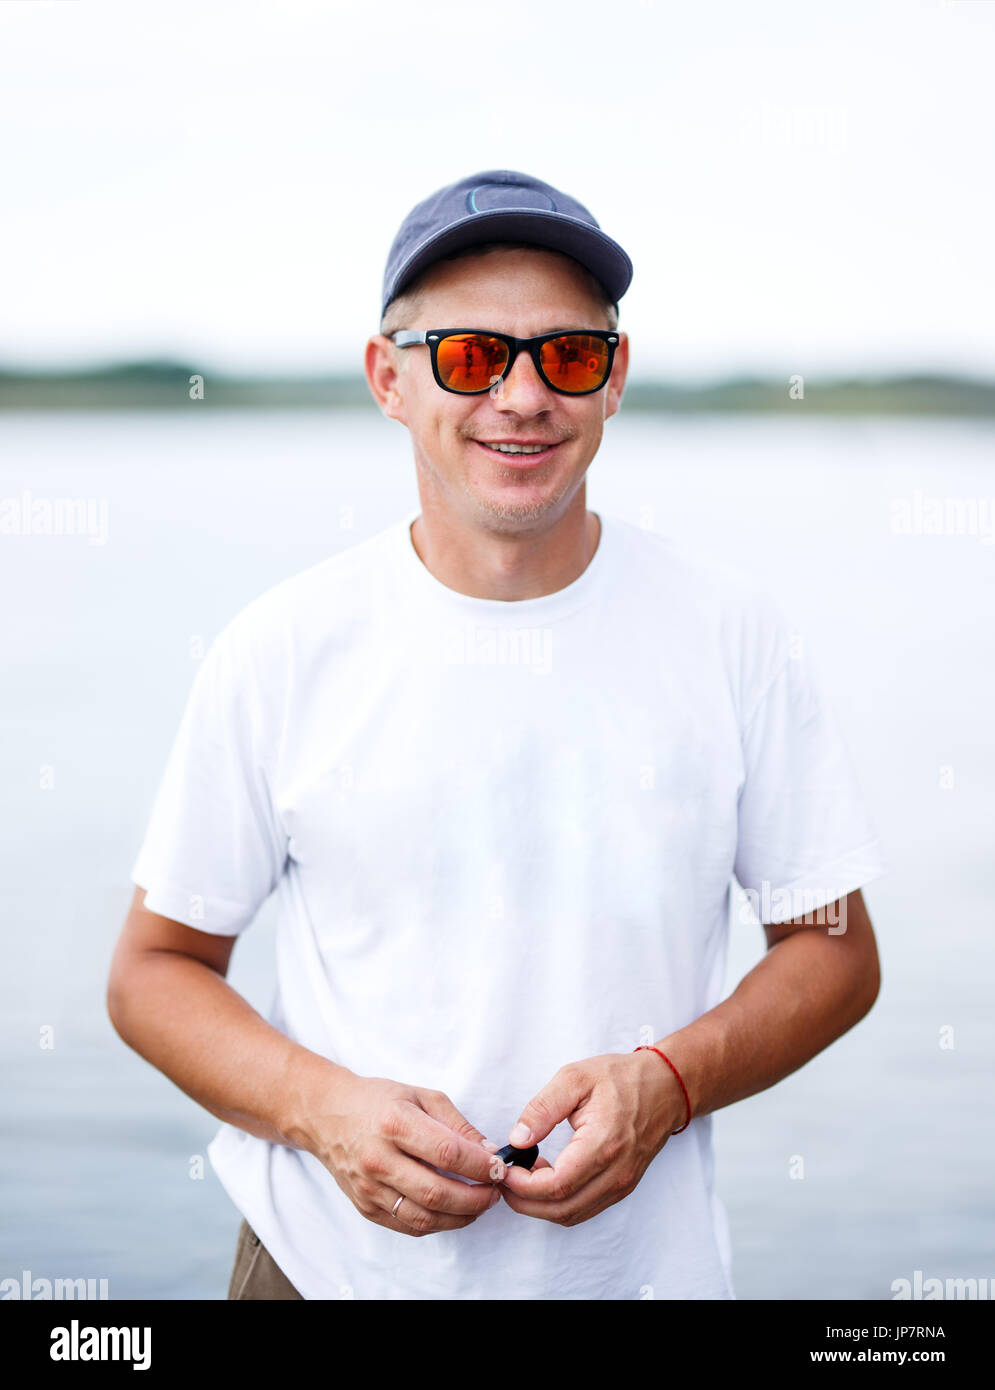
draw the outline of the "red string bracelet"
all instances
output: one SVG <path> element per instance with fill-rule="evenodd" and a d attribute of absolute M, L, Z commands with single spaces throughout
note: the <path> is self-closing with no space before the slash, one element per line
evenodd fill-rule
<path fill-rule="evenodd" d="M 649 1045 L 643 1045 L 634 1049 L 634 1051 L 645 1050 L 653 1051 L 666 1062 L 673 1072 L 681 1087 L 685 1099 L 687 1110 L 687 1118 L 684 1123 L 679 1129 L 672 1132 L 672 1136 L 682 1132 L 689 1126 L 692 1116 L 690 1099 L 684 1083 L 677 1069 L 667 1056 L 657 1048 Z"/>

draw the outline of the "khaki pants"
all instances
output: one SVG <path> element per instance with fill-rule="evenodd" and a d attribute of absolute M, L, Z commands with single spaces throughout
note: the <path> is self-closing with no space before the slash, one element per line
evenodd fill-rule
<path fill-rule="evenodd" d="M 279 1268 L 248 1223 L 243 1218 L 239 1232 L 234 1263 L 227 1298 L 233 1300 L 304 1300 L 302 1296 Z"/>

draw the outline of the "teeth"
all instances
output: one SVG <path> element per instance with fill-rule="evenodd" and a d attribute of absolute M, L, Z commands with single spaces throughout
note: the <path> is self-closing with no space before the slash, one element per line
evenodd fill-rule
<path fill-rule="evenodd" d="M 544 451 L 549 445 L 534 445 L 536 446 L 496 443 L 488 443 L 487 447 L 501 452 L 514 454 L 525 453 L 536 453 Z"/>

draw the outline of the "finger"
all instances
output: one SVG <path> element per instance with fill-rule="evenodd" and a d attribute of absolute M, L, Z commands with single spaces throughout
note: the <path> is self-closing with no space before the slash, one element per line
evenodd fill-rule
<path fill-rule="evenodd" d="M 426 1112 L 464 1138 L 475 1144 L 484 1144 L 489 1142 L 457 1108 L 444 1092 L 419 1089 L 419 1100 Z M 500 1146 L 495 1145 L 492 1153 Z"/>
<path fill-rule="evenodd" d="M 530 1171 L 518 1168 L 510 1168 L 504 1184 L 513 1195 L 532 1200 L 559 1202 L 575 1196 L 600 1175 L 609 1169 L 610 1163 L 602 1141 L 606 1137 L 593 1132 L 591 1125 L 577 1131 L 569 1143 L 557 1157 L 554 1164 L 542 1167 L 538 1164 Z"/>
<path fill-rule="evenodd" d="M 552 1079 L 526 1106 L 508 1135 L 508 1142 L 518 1148 L 527 1148 L 547 1137 L 557 1124 L 568 1118 L 589 1095 L 591 1084 L 581 1069 L 568 1066 L 560 1069 Z"/>
<path fill-rule="evenodd" d="M 398 1153 L 396 1168 L 383 1178 L 384 1184 L 395 1189 L 394 1200 L 402 1193 L 425 1209 L 433 1212 L 456 1216 L 480 1215 L 492 1205 L 498 1189 L 488 1182 L 470 1183 L 444 1175 L 433 1167 Z"/>
<path fill-rule="evenodd" d="M 632 1189 L 619 1182 L 617 1174 L 607 1172 L 601 1174 L 572 1197 L 560 1199 L 542 1199 L 538 1200 L 511 1192 L 506 1183 L 499 1189 L 504 1200 L 516 1213 L 565 1225 L 579 1224 L 618 1201 Z"/>
<path fill-rule="evenodd" d="M 396 1190 L 384 1186 L 378 1195 L 371 1217 L 375 1223 L 403 1234 L 421 1236 L 462 1228 L 471 1224 L 477 1219 L 477 1215 L 460 1216 L 426 1209 L 414 1199 L 405 1194 L 395 1214 L 394 1208 L 400 1195 Z M 497 1189 L 492 1189 L 492 1195 L 497 1193 Z"/>
<path fill-rule="evenodd" d="M 507 1186 L 512 1191 L 523 1195 L 530 1190 L 529 1180 L 533 1174 L 541 1170 L 552 1170 L 553 1165 L 541 1155 L 530 1170 L 513 1165 L 509 1165 L 503 1187 Z"/>
<path fill-rule="evenodd" d="M 423 1108 L 425 1096 L 432 1093 L 422 1093 L 422 1103 L 401 1102 L 387 1113 L 383 1129 L 385 1138 L 403 1152 L 447 1173 L 452 1173 L 477 1182 L 501 1181 L 505 1174 L 505 1164 L 483 1148 L 477 1131 L 473 1129 L 474 1138 L 462 1136 L 448 1123 L 434 1117 Z"/>
<path fill-rule="evenodd" d="M 518 1197 L 527 1196 L 531 1190 L 529 1180 L 533 1174 L 542 1169 L 551 1170 L 552 1166 L 548 1161 L 540 1156 L 532 1170 L 521 1169 L 511 1165 L 504 1181 L 500 1186 L 502 1194 L 508 1192 Z"/>

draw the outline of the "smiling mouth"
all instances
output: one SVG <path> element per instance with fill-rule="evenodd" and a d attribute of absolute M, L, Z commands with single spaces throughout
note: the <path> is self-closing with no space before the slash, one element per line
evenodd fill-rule
<path fill-rule="evenodd" d="M 489 442 L 478 439 L 472 440 L 493 458 L 500 459 L 504 464 L 519 468 L 537 466 L 550 458 L 561 441 L 550 442 L 522 443 Z"/>

